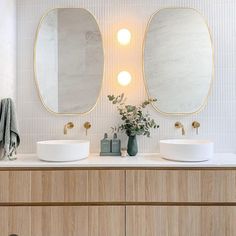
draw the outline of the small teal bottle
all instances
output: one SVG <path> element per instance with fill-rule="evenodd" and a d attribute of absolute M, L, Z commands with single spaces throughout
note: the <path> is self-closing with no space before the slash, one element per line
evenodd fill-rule
<path fill-rule="evenodd" d="M 115 133 L 114 132 L 113 139 L 111 141 L 111 145 L 112 153 L 116 153 L 118 155 L 122 154 L 121 153 L 121 141 L 117 138 L 117 134 Z"/>
<path fill-rule="evenodd" d="M 111 142 L 108 138 L 108 136 L 106 132 L 104 135 L 104 138 L 102 139 L 100 143 L 101 149 L 100 155 L 102 156 L 103 154 L 110 153 L 111 151 Z"/>

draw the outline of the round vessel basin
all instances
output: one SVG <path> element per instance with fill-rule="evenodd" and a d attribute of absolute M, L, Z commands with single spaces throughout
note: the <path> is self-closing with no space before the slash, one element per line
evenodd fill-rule
<path fill-rule="evenodd" d="M 208 140 L 203 140 L 181 139 L 170 139 L 168 140 L 161 140 L 160 143 L 160 153 L 163 158 L 175 161 L 193 162 L 206 161 L 211 159 L 213 155 L 214 145 L 214 143 Z"/>
<path fill-rule="evenodd" d="M 60 162 L 75 161 L 86 158 L 89 156 L 89 148 L 90 142 L 87 140 L 50 140 L 48 141 L 43 141 L 37 142 L 37 154 L 39 158 L 40 159 L 44 161 L 56 162 Z"/>

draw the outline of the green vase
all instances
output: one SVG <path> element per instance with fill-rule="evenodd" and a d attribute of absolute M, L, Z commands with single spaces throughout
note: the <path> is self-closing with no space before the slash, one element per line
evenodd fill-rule
<path fill-rule="evenodd" d="M 130 157 L 131 156 L 135 156 L 138 152 L 138 148 L 136 136 L 129 136 L 128 143 L 127 151 Z"/>

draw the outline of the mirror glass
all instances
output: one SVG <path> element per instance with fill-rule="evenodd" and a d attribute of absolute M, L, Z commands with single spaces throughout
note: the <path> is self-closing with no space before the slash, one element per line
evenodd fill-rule
<path fill-rule="evenodd" d="M 213 69 L 213 54 L 211 38 L 208 27 L 203 17 L 195 9 L 175 8 L 166 8 L 159 11 L 152 16 L 147 27 L 144 44 L 143 66 L 144 76 L 149 97 L 156 98 L 157 102 L 153 104 L 156 109 L 162 113 L 169 114 L 188 114 L 198 112 L 205 105 L 209 92 L 211 86 Z"/>
<path fill-rule="evenodd" d="M 97 22 L 91 13 L 84 9 L 76 8 L 54 9 L 47 13 L 42 19 L 38 28 L 35 46 L 34 62 L 36 82 L 42 102 L 48 110 L 55 113 L 70 114 L 76 114 L 85 113 L 91 110 L 96 104 L 101 88 L 103 76 L 103 67 L 104 61 L 102 37 Z"/>

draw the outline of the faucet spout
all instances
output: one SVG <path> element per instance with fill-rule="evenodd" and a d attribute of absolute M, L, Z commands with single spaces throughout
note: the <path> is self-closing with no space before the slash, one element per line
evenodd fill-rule
<path fill-rule="evenodd" d="M 185 130 L 183 125 L 182 130 L 182 134 L 184 137 L 185 133 Z"/>
<path fill-rule="evenodd" d="M 74 126 L 73 122 L 68 122 L 68 123 L 64 125 L 64 135 L 68 134 L 67 133 L 67 130 L 70 129 L 72 129 Z"/>
<path fill-rule="evenodd" d="M 179 128 L 177 129 L 181 128 L 183 137 L 185 135 L 185 131 L 184 126 L 181 122 L 176 122 L 175 124 L 175 128 Z"/>

